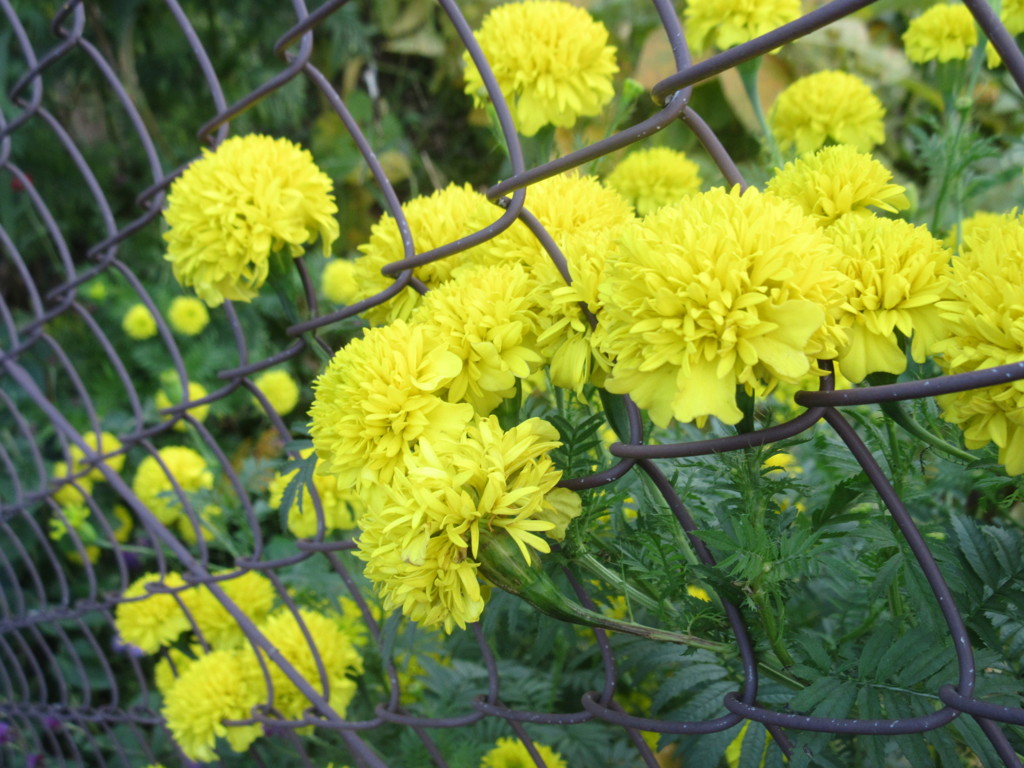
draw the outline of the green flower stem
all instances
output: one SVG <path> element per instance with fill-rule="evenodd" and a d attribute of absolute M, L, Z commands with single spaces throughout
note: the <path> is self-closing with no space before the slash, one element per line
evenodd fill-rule
<path fill-rule="evenodd" d="M 623 591 L 628 601 L 635 602 L 652 611 L 659 611 L 664 609 L 664 605 L 660 603 L 648 595 L 629 584 L 618 574 L 609 569 L 589 552 L 573 560 L 592 574 L 617 587 Z"/>
<path fill-rule="evenodd" d="M 743 85 L 764 138 L 765 146 L 769 153 L 771 161 L 774 167 L 781 168 L 783 164 L 781 155 L 775 141 L 774 136 L 766 120 L 758 93 L 758 87 L 757 82 L 762 60 L 759 56 L 738 65 L 737 69 Z"/>
<path fill-rule="evenodd" d="M 943 440 L 912 419 L 903 411 L 898 402 L 881 403 L 881 409 L 891 420 L 910 434 L 936 449 L 953 457 L 969 462 L 977 461 L 977 457 Z"/>
<path fill-rule="evenodd" d="M 762 592 L 754 592 L 753 598 L 764 627 L 767 639 L 770 647 L 784 667 L 790 667 L 794 665 L 795 661 L 783 643 L 776 616 L 775 607 L 769 603 Z"/>
<path fill-rule="evenodd" d="M 643 638 L 704 649 L 723 655 L 732 653 L 733 649 L 730 645 L 709 640 L 695 636 L 613 619 L 583 607 L 564 596 L 541 568 L 538 557 L 534 556 L 528 565 L 511 536 L 499 535 L 482 537 L 478 553 L 479 573 L 496 586 L 511 594 L 517 595 L 545 614 L 565 622 L 630 634 Z"/>
<path fill-rule="evenodd" d="M 283 310 L 288 325 L 294 325 L 299 323 L 300 319 L 294 303 L 290 298 L 286 289 L 287 283 L 287 273 L 278 272 L 273 265 L 267 278 Z M 331 357 L 315 337 L 313 331 L 305 331 L 301 335 L 308 348 L 318 355 L 322 363 L 326 364 L 330 362 Z"/>

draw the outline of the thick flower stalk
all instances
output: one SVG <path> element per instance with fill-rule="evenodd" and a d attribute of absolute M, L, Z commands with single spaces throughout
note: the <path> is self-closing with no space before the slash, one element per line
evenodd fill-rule
<path fill-rule="evenodd" d="M 848 145 L 837 145 L 822 148 L 813 154 L 805 155 L 779 169 L 767 185 L 767 191 L 798 204 L 806 214 L 816 219 L 821 226 L 827 226 L 846 213 L 871 216 L 871 207 L 894 214 L 909 207 L 905 188 L 892 182 L 892 173 L 869 154 L 863 153 Z"/>
<path fill-rule="evenodd" d="M 748 41 L 800 17 L 801 7 L 799 0 L 687 0 L 685 14 L 685 28 L 688 45 L 695 51 L 701 51 L 708 47 L 714 47 L 723 50 Z"/>
<path fill-rule="evenodd" d="M 824 231 L 843 255 L 838 269 L 845 274 L 844 288 L 848 291 L 840 322 L 847 330 L 848 337 L 837 358 L 841 372 L 852 382 L 857 383 L 873 372 L 902 373 L 906 368 L 906 355 L 899 343 L 896 332 L 910 340 L 911 355 L 916 362 L 922 363 L 946 330 L 939 311 L 939 301 L 948 297 L 950 253 L 922 226 L 914 226 L 904 221 L 867 216 L 845 215 Z"/>
<path fill-rule="evenodd" d="M 940 364 L 946 373 L 960 373 L 1024 360 L 1024 219 L 1015 211 L 1002 217 L 999 223 L 989 221 L 986 225 L 965 230 L 961 252 L 952 262 L 951 291 L 954 298 L 939 305 L 948 327 L 947 338 L 936 345 Z M 967 447 L 976 450 L 993 441 L 999 449 L 999 459 L 1011 476 L 1024 472 L 1024 383 L 1019 381 L 980 389 L 940 396 L 938 400 L 943 418 L 961 427 Z"/>
<path fill-rule="evenodd" d="M 579 118 L 597 115 L 614 97 L 613 77 L 618 70 L 615 47 L 608 43 L 608 30 L 584 9 L 560 0 L 530 0 L 498 6 L 486 16 L 475 36 L 493 70 L 499 86 L 511 110 L 519 131 L 526 136 L 533 136 L 547 124 L 571 129 Z M 465 92 L 480 106 L 485 103 L 486 93 L 481 75 L 466 52 Z"/>
<path fill-rule="evenodd" d="M 368 329 L 362 338 L 353 340 L 335 354 L 324 373 L 314 382 L 314 399 L 310 412 L 310 432 L 317 456 L 324 462 L 323 470 L 336 476 L 339 488 L 365 489 L 388 484 L 396 469 L 404 463 L 420 439 L 436 440 L 447 434 L 461 434 L 474 415 L 470 404 L 445 402 L 441 396 L 452 381 L 462 373 L 463 361 L 441 340 L 421 326 L 411 326 L 399 319 L 386 327 Z"/>
<path fill-rule="evenodd" d="M 735 399 L 737 386 L 757 397 L 768 393 L 780 381 L 795 382 L 816 369 L 814 360 L 834 358 L 842 335 L 834 320 L 841 298 L 834 266 L 839 254 L 813 221 L 791 203 L 752 188 L 741 194 L 738 186 L 729 192 L 720 187 L 690 198 L 683 204 L 662 209 L 624 231 L 619 248 L 609 256 L 600 290 L 603 305 L 598 324 L 598 346 L 615 362 L 605 387 L 615 394 L 629 394 L 662 427 L 672 419 L 703 424 L 710 415 L 734 425 L 743 417 Z"/>
<path fill-rule="evenodd" d="M 168 247 L 165 259 L 171 262 L 174 276 L 182 286 L 193 288 L 198 296 L 210 306 L 219 306 L 225 299 L 248 302 L 255 298 L 269 273 L 271 256 L 282 251 L 297 259 L 319 237 L 326 254 L 339 234 L 332 181 L 316 167 L 310 152 L 287 140 L 255 134 L 229 138 L 213 151 L 207 150 L 172 184 L 164 217 L 170 229 L 163 235 Z"/>
<path fill-rule="evenodd" d="M 885 139 L 883 119 L 886 112 L 881 102 L 866 83 L 855 75 L 838 71 L 823 71 L 796 80 L 780 94 L 772 107 L 768 118 L 776 140 L 784 151 L 795 148 L 797 154 L 812 152 L 830 141 L 839 144 L 848 144 L 863 152 L 868 152 L 875 146 L 883 143 Z"/>
<path fill-rule="evenodd" d="M 387 610 L 401 608 L 405 615 L 426 627 L 443 626 L 446 632 L 478 620 L 487 597 L 478 577 L 478 556 L 485 540 L 496 538 L 513 542 L 524 562 L 530 563 L 532 551 L 550 552 L 550 545 L 539 535 L 562 529 L 580 511 L 580 501 L 573 492 L 555 487 L 561 476 L 548 455 L 559 443 L 556 430 L 543 420 L 531 419 L 505 432 L 494 416 L 476 420 L 461 436 L 432 441 L 422 439 L 414 456 L 393 477 L 382 504 L 369 508 L 361 519 L 358 556 L 366 562 L 365 575 L 374 582 Z"/>
<path fill-rule="evenodd" d="M 665 205 L 677 203 L 686 196 L 700 191 L 702 181 L 698 166 L 682 152 L 666 147 L 653 147 L 631 151 L 606 178 L 605 183 L 629 201 L 638 215 L 644 216 Z"/>

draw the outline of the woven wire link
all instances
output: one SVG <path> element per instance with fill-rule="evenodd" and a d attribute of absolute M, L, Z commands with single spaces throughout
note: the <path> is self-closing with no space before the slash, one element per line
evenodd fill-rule
<path fill-rule="evenodd" d="M 203 41 L 177 0 L 148 3 L 164 34 L 182 37 L 194 59 L 180 65 L 189 87 L 210 96 L 206 114 L 194 115 L 197 143 L 215 146 L 228 136 L 232 119 L 298 80 L 318 91 L 358 149 L 384 204 L 401 231 L 405 257 L 384 269 L 395 281 L 386 291 L 335 311 L 318 306 L 316 282 L 300 259 L 294 262 L 304 289 L 307 315 L 285 329 L 276 354 L 255 360 L 238 309 L 227 301 L 215 319 L 229 340 L 218 363 L 218 384 L 203 399 L 182 402 L 155 414 L 144 406 L 117 329 L 101 326 L 82 297 L 83 286 L 101 274 L 128 285 L 156 319 L 159 339 L 183 393 L 191 380 L 184 353 L 140 275 L 132 239 L 156 226 L 169 184 L 183 170 L 182 159 L 162 157 L 133 87 L 121 82 L 93 22 L 100 10 L 87 2 L 66 2 L 52 18 L 48 48 L 35 47 L 15 3 L 0 0 L 9 48 L 24 71 L 10 88 L 0 118 L 0 178 L 18 192 L 38 227 L 35 240 L 18 240 L 24 230 L 0 229 L 0 429 L 0 471 L 11 494 L 0 503 L 0 719 L 15 729 L 25 751 L 46 756 L 46 765 L 141 765 L 155 760 L 153 735 L 165 730 L 143 661 L 125 649 L 112 648 L 114 608 L 131 581 L 136 554 L 120 542 L 83 480 L 94 466 L 132 514 L 153 547 L 157 572 L 180 571 L 188 586 L 206 584 L 238 622 L 253 646 L 264 649 L 313 705 L 300 720 L 282 721 L 269 701 L 241 723 L 259 723 L 306 755 L 295 729 L 310 724 L 339 733 L 357 766 L 388 765 L 363 736 L 390 723 L 412 730 L 437 766 L 449 765 L 427 729 L 464 727 L 485 718 L 503 718 L 543 766 L 526 724 L 572 726 L 595 720 L 626 731 L 643 765 L 658 765 L 638 731 L 709 735 L 748 720 L 763 724 L 788 755 L 793 731 L 883 735 L 919 733 L 946 725 L 961 714 L 975 718 L 1007 766 L 1021 765 L 999 724 L 1024 724 L 1024 709 L 997 706 L 974 697 L 975 662 L 964 620 L 930 550 L 886 476 L 841 410 L 846 406 L 930 397 L 1024 378 L 1024 363 L 934 379 L 836 392 L 831 375 L 823 378 L 820 391 L 795 396 L 805 412 L 785 423 L 747 434 L 680 444 L 646 445 L 638 409 L 629 404 L 630 440 L 611 446 L 619 464 L 594 476 L 564 479 L 561 485 L 578 490 L 605 485 L 631 471 L 645 473 L 660 492 L 704 564 L 715 565 L 711 552 L 693 533 L 697 525 L 657 460 L 733 451 L 783 440 L 825 422 L 848 447 L 884 501 L 930 587 L 955 649 L 959 674 L 936 692 L 945 706 L 926 715 L 887 720 L 807 717 L 758 704 L 759 665 L 739 608 L 723 600 L 744 674 L 744 685 L 726 697 L 716 718 L 684 723 L 627 713 L 615 699 L 617 659 L 603 630 L 592 631 L 603 669 L 576 711 L 524 711 L 504 705 L 497 661 L 479 625 L 471 628 L 488 676 L 469 709 L 441 718 L 420 717 L 404 708 L 396 663 L 386 659 L 391 696 L 374 704 L 372 720 L 348 721 L 332 707 L 323 680 L 308 681 L 283 659 L 219 583 L 251 569 L 265 574 L 301 626 L 302 619 L 280 576 L 300 562 L 317 559 L 336 577 L 339 591 L 357 602 L 372 640 L 384 652 L 382 630 L 340 557 L 354 542 L 323 539 L 323 513 L 314 494 L 319 536 L 298 542 L 298 554 L 276 559 L 265 548 L 257 515 L 234 461 L 188 409 L 222 400 L 242 390 L 257 400 L 283 444 L 292 439 L 287 425 L 252 381 L 256 374 L 330 345 L 317 335 L 405 290 L 422 289 L 412 269 L 469 249 L 523 219 L 565 274 L 565 259 L 529 209 L 529 185 L 645 139 L 677 121 L 691 130 L 728 183 L 745 183 L 729 152 L 689 102 L 694 85 L 871 5 L 869 0 L 833 0 L 784 27 L 693 65 L 676 12 L 666 0 L 653 0 L 677 69 L 650 91 L 659 111 L 640 123 L 538 167 L 527 167 L 513 121 L 492 72 L 455 0 L 438 0 L 441 18 L 454 30 L 482 73 L 514 173 L 486 193 L 496 204 L 493 224 L 429 252 L 418 252 L 399 199 L 366 134 L 314 59 L 320 25 L 343 7 L 346 0 L 330 0 L 311 12 L 301 0 L 293 0 L 294 22 L 261 57 L 280 62 L 276 71 L 252 92 L 237 94 L 220 81 Z M 129 454 L 162 461 L 153 442 L 184 421 L 218 463 L 216 473 L 235 489 L 251 534 L 251 550 L 239 554 L 230 573 L 216 572 L 200 528 L 199 512 L 165 469 L 196 536 L 192 547 L 158 520 L 107 461 Z M 69 130 L 48 76 L 58 65 L 87 69 L 106 87 L 107 105 L 131 131 L 117 138 L 119 150 L 132 156 L 139 176 L 119 181 L 135 199 L 133 209 L 114 208 L 95 170 L 95 147 L 81 145 Z M 95 406 L 94 371 L 83 370 L 74 350 L 57 344 L 52 328 L 68 323 L 95 341 L 106 355 L 105 387 L 115 387 L 130 416 L 117 427 L 118 450 L 95 452 L 72 422 L 83 422 L 98 435 L 106 426 Z M 66 526 L 79 563 L 71 563 L 49 538 L 43 521 L 65 514 L 53 495 L 69 487 L 81 493 L 113 557 L 117 583 L 102 585 L 75 528 Z M 51 151 L 63 153 L 77 171 L 76 177 L 39 185 L 25 169 L 38 149 L 18 142 L 19 132 L 29 125 L 49 131 Z M 1024 57 L 985 0 L 964 0 L 1019 88 L 1024 89 Z M 94 224 L 89 232 L 68 231 L 51 196 L 62 187 L 82 198 Z M 72 467 L 72 447 L 86 456 L 83 468 L 55 481 L 47 468 L 57 455 Z M 593 607 L 583 585 L 567 573 L 580 601 Z M 259 743 L 250 750 L 251 765 L 265 765 Z M 121 694 L 128 686 L 142 693 L 129 702 Z M 83 651 L 101 662 L 86 666 Z M 3 745 L 0 760 L 15 760 Z M 181 591 L 154 584 L 151 591 Z"/>

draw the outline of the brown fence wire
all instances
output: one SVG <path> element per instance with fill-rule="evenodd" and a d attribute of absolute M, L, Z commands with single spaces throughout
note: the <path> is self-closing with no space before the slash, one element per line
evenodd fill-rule
<path fill-rule="evenodd" d="M 252 381 L 260 372 L 309 354 L 331 329 L 415 283 L 411 269 L 489 240 L 522 217 L 555 259 L 558 250 L 529 212 L 530 185 L 642 140 L 679 121 L 692 132 L 729 183 L 745 183 L 729 152 L 690 103 L 693 85 L 865 8 L 870 0 L 835 0 L 761 37 L 692 65 L 677 13 L 667 0 L 652 0 L 674 57 L 676 72 L 651 89 L 659 111 L 640 123 L 540 166 L 527 167 L 512 117 L 456 0 L 438 0 L 440 22 L 451 26 L 484 76 L 514 173 L 486 192 L 497 205 L 494 223 L 459 241 L 417 253 L 399 198 L 366 133 L 314 59 L 324 22 L 345 8 L 345 0 L 331 0 L 310 11 L 302 0 L 293 0 L 294 22 L 261 57 L 263 67 L 277 65 L 258 88 L 240 95 L 219 80 L 206 46 L 242 45 L 245 41 L 203 41 L 178 0 L 153 0 L 151 12 L 162 36 L 181 37 L 194 58 L 180 67 L 203 78 L 180 84 L 207 99 L 206 113 L 194 115 L 197 144 L 219 145 L 240 113 L 299 80 L 320 93 L 361 155 L 371 180 L 404 235 L 405 258 L 385 269 L 395 284 L 379 295 L 340 310 L 319 306 L 315 279 L 298 259 L 294 264 L 304 288 L 307 312 L 282 331 L 279 352 L 259 360 L 251 355 L 246 323 L 230 301 L 217 310 L 231 340 L 216 363 L 218 385 L 200 400 L 147 411 L 120 335 L 97 321 L 83 289 L 100 274 L 125 282 L 154 316 L 165 356 L 184 392 L 191 375 L 182 349 L 142 278 L 134 238 L 156 230 L 168 187 L 184 167 L 160 153 L 135 85 L 120 81 L 110 47 L 94 23 L 100 11 L 87 2 L 65 2 L 52 16 L 48 37 L 24 28 L 24 5 L 0 0 L 10 71 L 18 73 L 0 113 L 0 174 L 36 225 L 0 229 L 0 430 L 0 585 L 0 764 L 124 766 L 157 762 L 156 744 L 168 744 L 145 659 L 114 645 L 114 608 L 136 576 L 137 550 L 120 542 L 83 481 L 94 467 L 133 515 L 153 553 L 147 568 L 161 574 L 179 570 L 189 585 L 206 584 L 259 647 L 308 698 L 313 706 L 298 720 L 281 720 L 270 707 L 256 707 L 247 723 L 258 723 L 308 765 L 305 742 L 294 733 L 305 724 L 336 735 L 344 746 L 338 761 L 373 767 L 393 764 L 373 733 L 391 728 L 413 735 L 437 767 L 451 764 L 431 734 L 488 719 L 504 721 L 528 746 L 533 725 L 572 729 L 591 722 L 627 731 L 638 764 L 659 765 L 639 731 L 694 735 L 719 733 L 747 720 L 764 725 L 782 751 L 790 755 L 803 732 L 876 735 L 921 734 L 964 716 L 974 718 L 1006 766 L 1021 766 L 1005 727 L 1024 724 L 1024 708 L 999 706 L 975 697 L 976 661 L 962 615 L 931 551 L 892 485 L 843 412 L 848 406 L 924 398 L 1024 378 L 1024 363 L 953 376 L 842 391 L 826 376 L 819 391 L 796 394 L 803 413 L 783 424 L 746 434 L 679 444 L 646 444 L 638 409 L 629 406 L 630 440 L 610 447 L 619 464 L 594 476 L 564 479 L 565 488 L 596 488 L 630 472 L 645 473 L 662 495 L 704 564 L 715 562 L 659 459 L 707 455 L 774 443 L 826 422 L 846 445 L 884 501 L 931 590 L 956 654 L 958 674 L 935 691 L 944 706 L 929 713 L 877 720 L 805 716 L 758 699 L 759 667 L 742 611 L 723 600 L 743 673 L 743 684 L 725 696 L 714 718 L 690 722 L 627 713 L 615 699 L 619 661 L 604 631 L 591 632 L 602 661 L 603 678 L 574 711 L 528 711 L 505 705 L 499 664 L 479 626 L 470 627 L 487 674 L 470 706 L 443 718 L 419 716 L 405 706 L 388 638 L 341 556 L 354 542 L 313 536 L 285 558 L 267 550 L 240 469 L 190 409 L 246 390 L 257 399 L 284 444 L 292 431 Z M 306 561 L 319 561 L 321 574 L 354 600 L 391 679 L 391 696 L 371 703 L 371 718 L 354 722 L 337 713 L 318 683 L 308 681 L 284 659 L 219 585 L 226 579 L 254 569 L 274 583 L 280 603 L 298 611 L 280 575 Z M 200 535 L 192 546 L 158 520 L 111 464 L 119 456 L 158 456 L 156 441 L 185 421 L 219 463 L 215 472 L 235 489 L 250 530 L 251 545 L 224 572 Z M 68 93 L 53 94 L 49 72 L 67 66 L 91 71 L 105 86 L 104 109 L 118 112 L 119 132 L 107 149 L 132 156 L 137 176 L 117 179 L 116 196 L 97 179 L 95 146 L 82 147 L 57 106 Z M 83 496 L 116 563 L 117 583 L 101 582 L 82 541 L 68 528 L 80 565 L 70 565 L 47 533 L 45 520 L 62 513 L 53 496 L 70 487 Z M 964 0 L 1019 88 L 1024 89 L 1024 56 L 985 0 Z M 101 385 L 54 336 L 56 326 L 72 327 L 98 344 L 107 358 Z M 54 183 L 25 172 L 37 151 L 63 153 L 76 175 Z M 112 426 L 96 408 L 94 386 L 114 387 L 130 417 Z M 120 441 L 116 451 L 99 453 L 85 441 L 82 423 L 95 433 L 111 429 Z M 89 227 L 69 232 L 64 194 L 88 209 Z M 55 480 L 49 468 L 56 457 L 71 465 L 76 451 L 85 457 L 78 470 Z M 50 135 L 45 149 L 18 140 L 28 127 Z M 197 512 L 176 482 L 174 491 L 193 526 L 199 526 Z M 246 756 L 249 765 L 269 764 L 259 743 Z M 573 582 L 581 601 L 588 600 L 582 584 Z"/>

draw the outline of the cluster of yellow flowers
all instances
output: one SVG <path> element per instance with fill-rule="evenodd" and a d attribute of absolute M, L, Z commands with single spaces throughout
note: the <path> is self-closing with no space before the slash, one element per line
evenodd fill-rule
<path fill-rule="evenodd" d="M 321 692 L 333 709 L 343 715 L 357 688 L 353 677 L 362 673 L 362 658 L 350 633 L 345 629 L 343 617 L 306 609 L 296 612 L 283 608 L 274 610 L 276 590 L 268 579 L 251 570 L 241 575 L 217 574 L 219 587 L 235 607 L 242 611 L 280 655 L 272 659 L 249 641 L 238 622 L 216 595 L 206 586 L 188 587 L 179 573 L 145 574 L 130 585 L 115 611 L 115 624 L 121 641 L 148 655 L 165 651 L 155 670 L 156 685 L 164 698 L 162 713 L 175 740 L 189 759 L 205 763 L 216 759 L 215 740 L 223 737 L 236 752 L 243 752 L 264 733 L 263 724 L 225 725 L 224 721 L 251 719 L 257 706 L 271 706 L 282 719 L 300 719 L 312 703 L 278 661 L 283 661 L 314 689 Z"/>
<path fill-rule="evenodd" d="M 90 451 L 105 457 L 94 465 L 87 462 L 85 452 L 74 442 L 68 448 L 70 463 L 63 461 L 55 462 L 51 471 L 56 486 L 51 496 L 60 508 L 60 514 L 49 521 L 49 535 L 52 541 L 59 542 L 73 530 L 84 547 L 85 556 L 91 564 L 97 562 L 103 537 L 92 518 L 92 511 L 86 497 L 92 496 L 95 485 L 107 481 L 101 467 L 118 474 L 126 462 L 121 443 L 110 431 L 90 431 L 82 434 L 82 440 Z M 113 513 L 113 520 L 108 521 L 115 541 L 124 543 L 132 533 L 133 521 L 123 507 L 116 506 Z M 78 551 L 65 551 L 68 561 L 80 564 L 83 558 Z"/>

